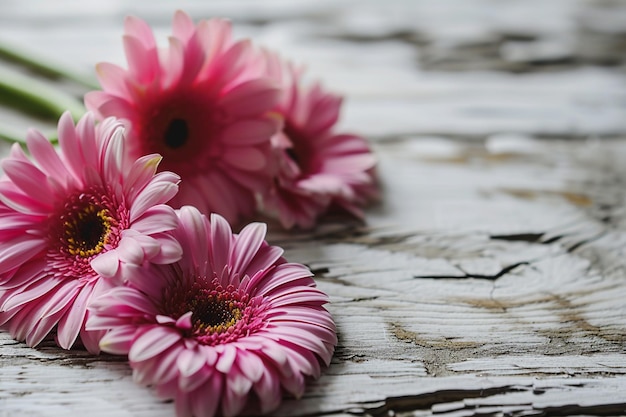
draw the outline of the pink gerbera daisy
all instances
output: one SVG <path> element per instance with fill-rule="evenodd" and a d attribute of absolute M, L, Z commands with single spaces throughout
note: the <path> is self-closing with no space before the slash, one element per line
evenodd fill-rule
<path fill-rule="evenodd" d="M 68 112 L 60 118 L 58 129 L 60 152 L 39 132 L 32 130 L 27 133 L 27 144 L 32 161 L 16 143 L 2 165 L 6 176 L 0 180 L 0 322 L 17 340 L 25 340 L 29 346 L 35 346 L 57 325 L 57 343 L 67 350 L 73 345 L 79 334 L 85 347 L 92 352 L 98 352 L 98 342 L 103 332 L 89 332 L 84 330 L 88 304 L 93 297 L 125 278 L 126 266 L 143 262 L 172 263 L 181 257 L 181 247 L 167 232 L 176 227 L 177 218 L 173 209 L 165 204 L 177 191 L 178 176 L 168 172 L 154 174 L 160 159 L 159 155 L 148 155 L 133 161 L 123 158 L 123 126 L 118 122 L 109 118 L 95 128 L 92 114 L 86 114 L 75 127 Z"/>
<path fill-rule="evenodd" d="M 377 195 L 377 188 L 374 179 L 375 158 L 364 138 L 354 135 L 335 132 L 334 127 L 338 119 L 342 98 L 324 91 L 318 82 L 307 88 L 302 83 L 302 72 L 290 63 L 282 62 L 278 56 L 268 52 L 266 58 L 267 71 L 282 87 L 281 99 L 275 110 L 284 117 L 284 129 L 272 138 L 277 169 L 273 185 L 263 196 L 265 208 L 276 213 L 285 228 L 296 226 L 307 229 L 313 226 L 318 217 L 333 207 L 340 207 L 361 218 L 362 214 L 361 207 L 369 200 Z"/>
<path fill-rule="evenodd" d="M 246 404 L 256 413 L 271 411 L 279 405 L 284 390 L 298 397 L 303 393 L 306 377 L 320 377 L 320 363 L 328 365 L 337 341 L 335 326 L 330 315 L 323 305 L 328 302 L 327 296 L 315 287 L 310 271 L 301 264 L 287 263 L 282 256 L 283 250 L 265 243 L 266 225 L 261 223 L 247 225 L 239 235 L 233 235 L 228 223 L 219 215 L 213 214 L 210 222 L 193 207 L 186 206 L 179 210 L 179 226 L 174 234 L 183 247 L 184 257 L 174 265 L 147 265 L 137 268 L 128 286 L 114 288 L 93 304 L 88 328 L 97 330 L 112 329 L 101 339 L 101 349 L 116 354 L 128 354 L 135 379 L 141 384 L 154 385 L 161 396 L 175 399 L 178 417 L 210 417 L 220 410 L 224 416 L 233 416 L 241 412 Z"/>
<path fill-rule="evenodd" d="M 195 25 L 187 14 L 178 10 L 173 19 L 173 34 L 169 39 L 169 48 L 158 50 L 151 30 L 145 22 L 135 17 L 128 17 L 125 22 L 124 44 L 129 70 L 104 62 L 96 67 L 103 90 L 88 93 L 85 98 L 86 106 L 101 117 L 114 116 L 129 120 L 131 127 L 127 138 L 131 155 L 136 156 L 154 152 L 164 155 L 161 168 L 180 173 L 182 181 L 179 194 L 169 203 L 176 207 L 185 204 L 194 205 L 205 213 L 218 212 L 232 222 L 253 214 L 256 208 L 255 193 L 267 187 L 270 180 L 270 138 L 280 127 L 280 118 L 269 112 L 276 104 L 279 94 L 277 86 L 265 75 L 263 57 L 247 40 L 236 41 L 232 39 L 230 22 L 220 19 L 204 20 Z"/>

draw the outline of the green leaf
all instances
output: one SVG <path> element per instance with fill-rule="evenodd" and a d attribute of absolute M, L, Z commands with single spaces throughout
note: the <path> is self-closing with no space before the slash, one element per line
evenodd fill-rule
<path fill-rule="evenodd" d="M 27 52 L 22 49 L 15 48 L 0 42 L 0 59 L 17 64 L 29 69 L 38 74 L 55 79 L 65 79 L 76 83 L 90 90 L 100 89 L 100 87 L 95 79 L 76 72 L 59 64 Z"/>
<path fill-rule="evenodd" d="M 23 75 L 16 71 L 6 68 L 0 67 L 0 103 L 30 114 L 36 116 L 49 119 L 57 120 L 63 112 L 67 110 L 71 113 L 74 120 L 77 121 L 86 111 L 83 103 L 74 97 L 51 85 L 37 79 Z"/>

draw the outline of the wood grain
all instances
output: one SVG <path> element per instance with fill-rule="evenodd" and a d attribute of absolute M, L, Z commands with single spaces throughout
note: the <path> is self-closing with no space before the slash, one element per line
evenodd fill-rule
<path fill-rule="evenodd" d="M 306 264 L 315 272 L 318 285 L 331 296 L 330 310 L 338 325 L 339 343 L 331 365 L 318 381 L 311 381 L 302 400 L 286 399 L 276 416 L 345 416 L 626 415 L 626 167 L 625 3 L 615 1 L 411 1 L 262 2 L 239 0 L 212 4 L 191 0 L 184 7 L 196 18 L 220 15 L 234 19 L 236 31 L 308 65 L 312 74 L 348 96 L 341 126 L 369 137 L 379 160 L 379 177 L 383 194 L 381 201 L 368 209 L 365 223 L 330 216 L 312 232 L 285 232 L 269 219 L 269 242 L 285 247 L 288 259 Z M 82 415 L 173 417 L 173 404 L 160 401 L 151 390 L 135 386 L 124 358 L 60 350 L 51 340 L 34 350 L 0 332 L 0 417 Z M 32 1 L 2 4 L 0 37 L 57 58 L 86 73 L 97 60 L 121 61 L 121 16 L 129 12 L 147 19 L 163 37 L 168 31 L 172 4 L 161 0 L 149 6 L 88 6 L 63 0 L 65 14 L 49 6 L 34 10 Z M 33 119 L 2 110 L 0 120 L 25 129 Z M 36 126 L 54 126 L 48 121 L 32 121 Z"/>

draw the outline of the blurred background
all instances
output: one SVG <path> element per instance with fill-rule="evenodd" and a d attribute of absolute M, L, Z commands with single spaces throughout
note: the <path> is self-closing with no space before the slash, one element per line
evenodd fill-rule
<path fill-rule="evenodd" d="M 93 79 L 95 63 L 105 60 L 126 66 L 121 42 L 124 16 L 131 14 L 145 19 L 155 30 L 158 43 L 166 45 L 174 9 L 182 8 L 196 20 L 213 17 L 232 18 L 237 37 L 251 37 L 256 44 L 276 49 L 286 57 L 308 66 L 310 78 L 322 79 L 327 88 L 346 95 L 342 125 L 376 140 L 406 136 L 484 139 L 496 134 L 528 135 L 539 138 L 579 139 L 623 136 L 626 131 L 626 2 L 617 0 L 283 0 L 165 1 L 136 2 L 113 0 L 104 2 L 24 0 L 1 0 L 0 5 L 0 43 L 42 57 Z M 31 119 L 4 107 L 0 112 L 0 122 L 21 133 L 29 126 L 54 127 L 55 123 Z M 87 89 L 64 83 L 62 88 L 80 98 Z"/>

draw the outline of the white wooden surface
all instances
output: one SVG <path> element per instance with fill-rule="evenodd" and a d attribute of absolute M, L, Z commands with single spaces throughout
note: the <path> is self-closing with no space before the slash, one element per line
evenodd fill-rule
<path fill-rule="evenodd" d="M 247 36 L 309 66 L 312 75 L 323 79 L 327 88 L 347 94 L 342 126 L 371 138 L 379 160 L 383 201 L 367 211 L 367 225 L 330 217 L 312 233 L 286 233 L 271 223 L 269 241 L 284 247 L 288 258 L 311 266 L 320 287 L 332 297 L 330 308 L 339 328 L 339 345 L 332 363 L 320 380 L 311 383 L 302 400 L 286 400 L 275 416 L 569 415 L 626 415 L 626 123 L 626 3 L 618 1 L 531 0 L 521 1 L 458 0 L 264 1 L 243 0 L 216 2 L 177 2 L 195 18 L 221 16 L 233 18 L 238 36 Z M 57 349 L 51 341 L 34 350 L 0 332 L 0 416 L 174 416 L 173 404 L 160 402 L 151 391 L 134 385 L 124 358 Z M 164 0 L 137 5 L 118 1 L 96 3 L 64 0 L 47 4 L 32 0 L 0 2 L 0 40 L 11 41 L 88 74 L 97 60 L 123 62 L 121 38 L 123 16 L 130 12 L 150 21 L 162 41 L 169 30 L 172 3 Z M 32 124 L 45 128 L 53 126 L 2 109 L 0 121 L 21 129 Z"/>

